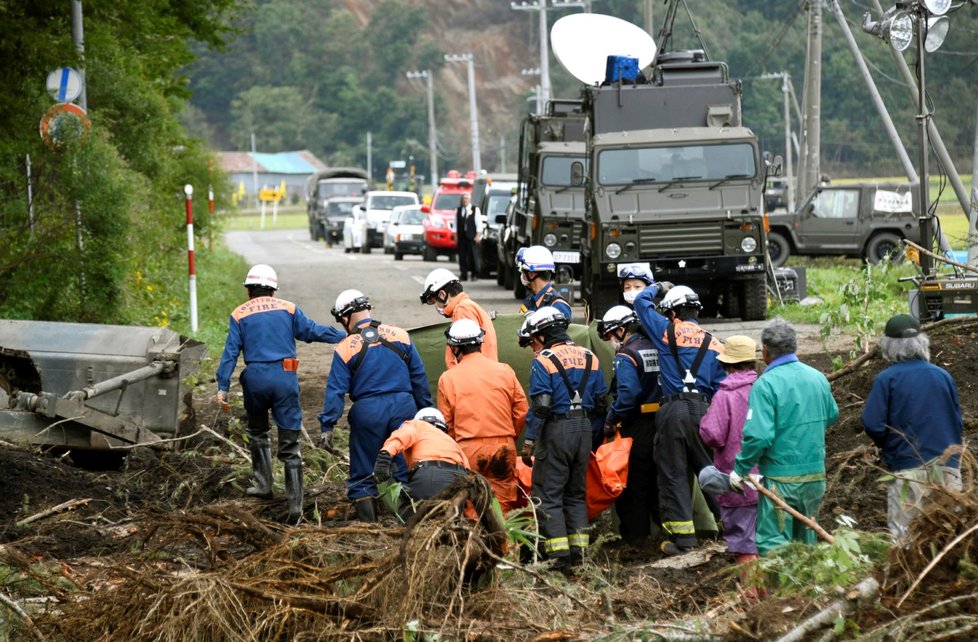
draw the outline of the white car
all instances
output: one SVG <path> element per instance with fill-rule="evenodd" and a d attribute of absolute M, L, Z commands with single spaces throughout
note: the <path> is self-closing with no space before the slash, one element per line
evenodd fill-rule
<path fill-rule="evenodd" d="M 344 221 L 342 235 L 343 233 L 343 245 L 345 253 L 356 252 L 360 252 L 366 241 L 366 215 L 361 206 L 356 205 L 349 212 Z"/>
<path fill-rule="evenodd" d="M 389 223 L 391 212 L 394 207 L 405 205 L 420 205 L 419 197 L 414 192 L 398 191 L 369 191 L 365 193 L 363 203 L 355 209 L 365 214 L 365 230 L 361 246 L 363 253 L 369 253 L 372 247 L 380 248 L 384 247 L 384 233 Z"/>
<path fill-rule="evenodd" d="M 424 233 L 423 222 L 425 215 L 420 205 L 396 206 L 392 212 L 389 225 L 385 234 L 385 251 L 389 244 L 395 260 L 402 260 L 405 254 L 422 254 Z"/>

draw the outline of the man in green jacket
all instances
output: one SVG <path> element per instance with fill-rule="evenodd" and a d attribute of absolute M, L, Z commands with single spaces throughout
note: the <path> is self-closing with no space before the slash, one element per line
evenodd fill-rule
<path fill-rule="evenodd" d="M 742 449 L 736 458 L 730 481 L 731 488 L 738 491 L 753 467 L 757 464 L 765 487 L 784 499 L 788 505 L 810 518 L 816 519 L 825 490 L 825 429 L 838 418 L 838 409 L 826 377 L 820 372 L 798 361 L 795 329 L 781 317 L 773 319 L 763 330 L 761 337 L 764 361 L 768 364 L 750 392 L 747 418 L 744 425 Z M 761 494 L 759 499 L 756 529 L 756 546 L 761 556 L 793 539 L 814 545 L 817 534 L 783 510 L 777 509 L 771 500 Z"/>

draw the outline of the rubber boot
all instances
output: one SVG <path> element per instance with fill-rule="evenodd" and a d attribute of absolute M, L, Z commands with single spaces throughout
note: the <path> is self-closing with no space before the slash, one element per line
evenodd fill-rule
<path fill-rule="evenodd" d="M 279 445 L 278 456 L 285 466 L 286 495 L 288 504 L 288 523 L 293 524 L 297 523 L 302 516 L 303 502 L 303 488 L 302 463 L 299 446 L 300 431 L 283 429 L 279 428 L 278 433 Z"/>
<path fill-rule="evenodd" d="M 262 435 L 249 435 L 249 444 L 254 482 L 245 492 L 248 496 L 266 499 L 272 499 L 272 490 L 273 474 L 270 441 L 269 437 L 266 433 Z"/>
<path fill-rule="evenodd" d="M 297 524 L 303 513 L 303 474 L 301 461 L 298 465 L 291 463 L 286 464 L 285 469 L 285 486 L 288 509 L 287 523 L 291 524 Z"/>
<path fill-rule="evenodd" d="M 373 523 L 377 521 L 376 509 L 373 497 L 365 497 L 354 500 L 354 506 L 356 510 L 357 519 L 360 521 Z"/>

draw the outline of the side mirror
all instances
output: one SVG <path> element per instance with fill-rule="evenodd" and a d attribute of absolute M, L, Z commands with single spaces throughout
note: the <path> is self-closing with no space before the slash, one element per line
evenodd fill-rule
<path fill-rule="evenodd" d="M 504 213 L 500 214 L 496 214 L 494 218 L 494 224 L 503 225 L 506 223 L 506 215 L 507 214 Z"/>
<path fill-rule="evenodd" d="M 584 172 L 584 164 L 579 161 L 574 161 L 571 166 L 571 171 L 570 184 L 574 186 L 580 186 L 584 184 L 585 175 Z"/>

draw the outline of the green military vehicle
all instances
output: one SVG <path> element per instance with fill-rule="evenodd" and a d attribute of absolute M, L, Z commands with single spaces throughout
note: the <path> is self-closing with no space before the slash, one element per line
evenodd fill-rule
<path fill-rule="evenodd" d="M 312 241 L 326 240 L 329 245 L 343 242 L 343 223 L 350 209 L 350 197 L 362 199 L 364 194 L 368 189 L 368 175 L 365 170 L 349 167 L 339 167 L 325 170 L 312 174 L 306 182 L 306 202 L 310 237 Z M 330 201 L 338 198 L 338 203 L 331 208 Z"/>
<path fill-rule="evenodd" d="M 909 184 L 874 184 L 820 185 L 795 212 L 778 210 L 768 214 L 770 230 L 767 236 L 771 262 L 776 267 L 783 265 L 790 255 L 842 255 L 863 259 L 875 265 L 886 258 L 896 261 L 903 257 L 903 238 L 918 240 L 920 236 L 918 218 L 914 210 L 914 192 Z"/>

